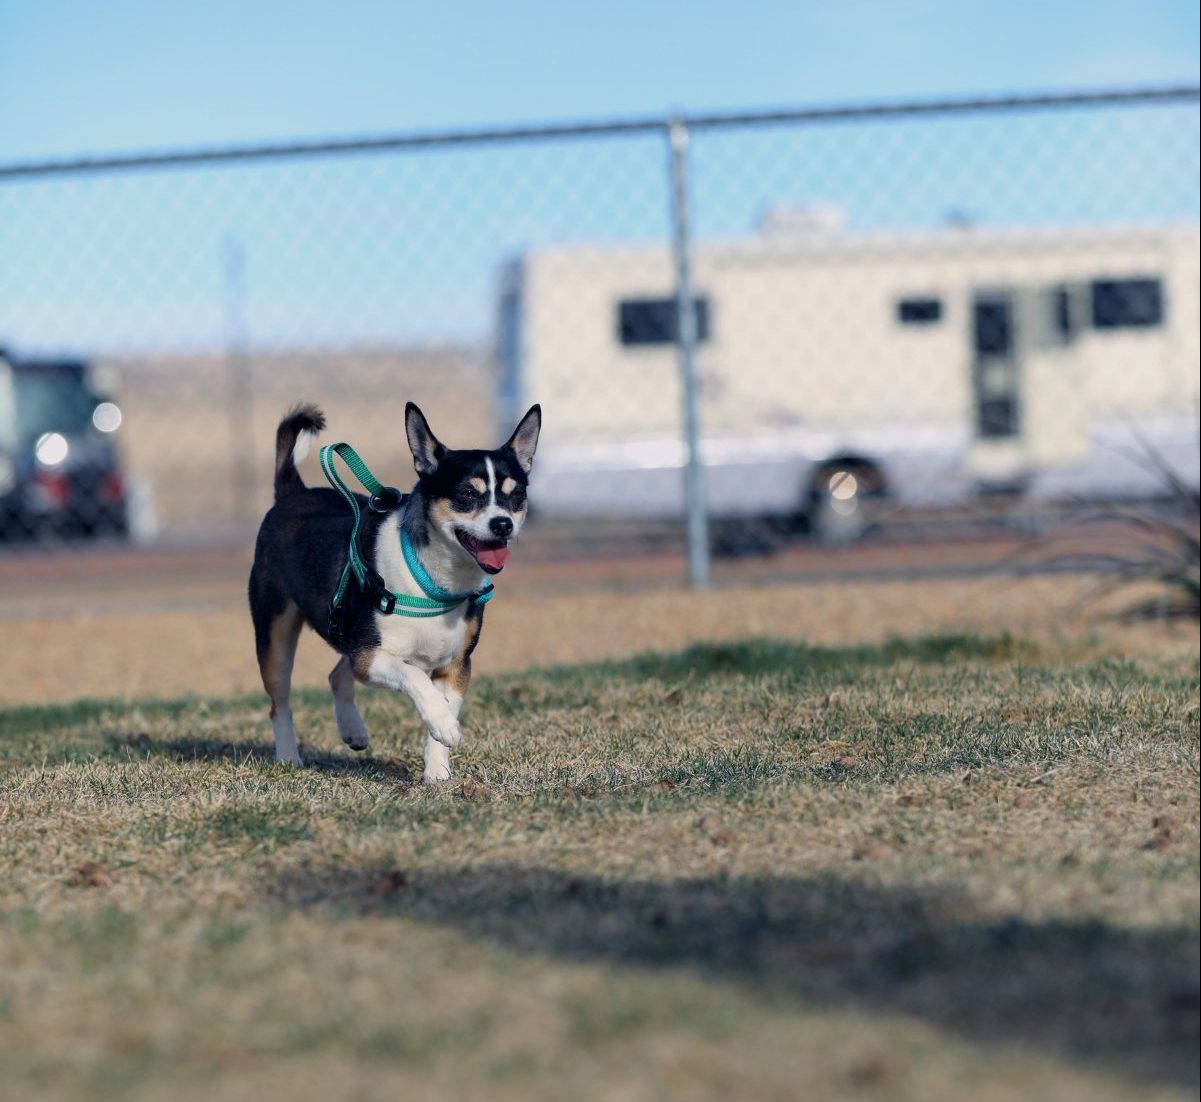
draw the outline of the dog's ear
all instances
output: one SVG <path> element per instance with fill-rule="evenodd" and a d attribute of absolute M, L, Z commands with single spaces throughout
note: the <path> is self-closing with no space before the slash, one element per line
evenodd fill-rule
<path fill-rule="evenodd" d="M 426 477 L 434 473 L 445 453 L 445 448 L 434 436 L 424 415 L 415 403 L 407 402 L 405 410 L 405 426 L 408 443 L 414 458 L 414 466 L 419 477 Z"/>
<path fill-rule="evenodd" d="M 525 473 L 530 474 L 541 428 L 541 410 L 539 404 L 534 404 L 524 416 L 507 442 L 505 447 L 513 451 L 519 465 Z"/>

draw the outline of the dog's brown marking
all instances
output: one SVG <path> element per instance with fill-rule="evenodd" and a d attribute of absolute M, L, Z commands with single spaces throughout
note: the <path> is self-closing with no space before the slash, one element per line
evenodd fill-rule
<path fill-rule="evenodd" d="M 470 683 L 471 669 L 470 658 L 457 658 L 449 664 L 435 671 L 430 675 L 432 681 L 445 693 L 446 686 L 454 690 L 460 698 L 465 696 Z"/>
<path fill-rule="evenodd" d="M 482 478 L 474 477 L 469 479 L 469 483 L 479 494 L 487 494 L 487 483 Z"/>
<path fill-rule="evenodd" d="M 290 694 L 291 679 L 296 649 L 304 619 L 297 605 L 289 600 L 281 612 L 272 620 L 267 645 L 259 654 L 260 671 L 263 683 L 271 701 L 270 716 L 274 718 L 278 708 L 287 706 Z"/>
<path fill-rule="evenodd" d="M 451 529 L 461 522 L 464 516 L 473 516 L 478 513 L 478 509 L 469 514 L 454 511 L 446 499 L 439 498 L 430 503 L 428 513 L 431 524 L 435 528 L 446 531 Z"/>
<path fill-rule="evenodd" d="M 506 477 L 501 484 L 500 489 L 502 493 L 506 495 L 511 494 L 517 485 L 516 480 L 510 477 Z"/>
<path fill-rule="evenodd" d="M 482 631 L 483 609 L 477 606 L 471 606 L 466 615 L 466 630 L 462 647 L 458 653 L 444 666 L 430 673 L 431 679 L 442 689 L 442 683 L 446 683 L 461 697 L 465 696 L 470 682 L 471 672 L 471 656 L 475 649 Z"/>
<path fill-rule="evenodd" d="M 370 668 L 379 648 L 371 648 L 365 648 L 354 653 L 350 658 L 352 670 L 356 679 L 361 682 L 367 683 Z"/>

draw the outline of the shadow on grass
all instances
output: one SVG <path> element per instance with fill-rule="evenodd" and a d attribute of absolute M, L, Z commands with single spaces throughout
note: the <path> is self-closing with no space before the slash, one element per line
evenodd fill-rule
<path fill-rule="evenodd" d="M 271 899 L 284 906 L 325 907 L 452 925 L 506 948 L 580 961 L 600 960 L 637 967 L 680 967 L 731 981 L 763 998 L 916 1017 L 976 1042 L 1023 1043 L 1099 1065 L 1137 1079 L 1195 1084 L 1198 1073 L 1198 941 L 1194 929 L 1130 930 L 1096 922 L 980 921 L 964 900 L 948 892 L 867 886 L 837 877 L 706 877 L 690 879 L 622 880 L 502 864 L 461 870 L 407 872 L 388 868 L 296 872 L 274 883 Z"/>
<path fill-rule="evenodd" d="M 251 762 L 274 763 L 274 751 L 269 745 L 199 737 L 182 737 L 170 739 L 156 739 L 145 733 L 134 734 L 110 732 L 105 735 L 105 745 L 109 752 L 137 757 L 165 757 L 178 762 L 208 761 L 213 762 Z M 318 751 L 301 742 L 301 751 L 306 767 L 324 773 L 348 775 L 364 778 L 375 778 L 392 783 L 400 782 L 413 783 L 414 771 L 405 763 L 392 758 L 379 758 L 369 755 Z"/>

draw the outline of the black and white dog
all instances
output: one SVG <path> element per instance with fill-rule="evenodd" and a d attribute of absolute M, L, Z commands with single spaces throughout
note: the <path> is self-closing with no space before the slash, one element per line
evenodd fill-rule
<path fill-rule="evenodd" d="M 403 691 L 412 699 L 426 728 L 423 781 L 442 781 L 450 777 L 449 751 L 461 741 L 458 715 L 470 680 L 471 656 L 482 632 L 483 606 L 468 600 L 442 615 L 421 618 L 384 614 L 356 584 L 348 587 L 337 630 L 330 630 L 330 604 L 346 564 L 353 517 L 346 500 L 332 488 L 307 488 L 296 469 L 295 450 L 324 428 L 324 416 L 315 406 L 302 405 L 285 417 L 276 431 L 275 502 L 260 525 L 249 583 L 249 598 L 262 681 L 270 698 L 276 760 L 302 766 L 289 701 L 294 655 L 302 626 L 307 623 L 342 655 L 329 676 L 337 725 L 343 741 L 354 750 L 366 749 L 369 735 L 354 702 L 355 680 Z M 477 593 L 489 575 L 501 572 L 509 556 L 509 542 L 517 536 L 527 515 L 526 490 L 541 427 L 540 406 L 530 408 L 504 446 L 492 451 L 447 449 L 436 439 L 418 406 L 406 405 L 405 428 L 418 478 L 415 488 L 387 513 L 364 510 L 360 542 L 363 560 L 374 567 L 388 591 L 418 597 L 424 592 L 402 555 L 402 529 L 430 581 L 452 593 Z"/>

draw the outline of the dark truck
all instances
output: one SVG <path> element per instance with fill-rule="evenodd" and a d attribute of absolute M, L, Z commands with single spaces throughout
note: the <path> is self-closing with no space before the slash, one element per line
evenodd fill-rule
<path fill-rule="evenodd" d="M 115 438 L 122 419 L 120 408 L 96 385 L 93 371 L 86 362 L 75 360 L 28 360 L 9 355 L 0 348 L 0 541 L 36 538 L 99 536 L 125 537 L 128 533 L 127 493 Z"/>

